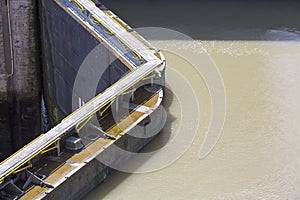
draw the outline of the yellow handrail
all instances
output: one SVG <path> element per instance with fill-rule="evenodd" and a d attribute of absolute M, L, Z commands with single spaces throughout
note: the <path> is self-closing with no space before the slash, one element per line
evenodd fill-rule
<path fill-rule="evenodd" d="M 31 167 L 34 165 L 30 164 L 26 166 L 13 172 L 13 174 L 16 174 L 20 172 L 29 168 L 33 168 Z"/>
<path fill-rule="evenodd" d="M 12 174 L 18 173 L 19 172 L 23 170 L 29 168 L 19 168 L 21 167 L 28 162 L 40 154 L 44 151 L 50 146 L 62 138 L 56 138 L 56 139 L 52 141 L 47 145 L 39 151 L 34 154 L 30 157 L 21 163 L 16 167 L 14 168 L 8 173 L 3 177 L 0 178 L 0 184 L 4 182 L 4 179 Z M 0 163 L 2 164 L 12 157 L 14 156 L 21 151 L 26 148 L 31 144 L 37 140 L 41 137 L 45 135 L 46 134 L 41 134 L 41 135 L 31 142 L 23 147 L 23 148 L 18 151 L 2 162 Z"/>
<path fill-rule="evenodd" d="M 152 78 L 156 77 L 155 76 L 154 74 L 149 76 L 148 76 L 142 79 L 142 80 L 146 80 Z"/>
<path fill-rule="evenodd" d="M 101 111 L 99 109 L 99 112 L 100 118 L 104 113 L 113 103 L 113 101 L 112 101 L 103 109 L 105 110 Z"/>
<path fill-rule="evenodd" d="M 103 32 L 110 35 L 115 35 L 115 33 L 108 27 L 101 23 L 101 20 L 91 14 L 88 16 L 92 23 L 97 24 L 97 25 L 100 24 L 106 28 L 108 30 L 104 30 Z M 139 61 L 139 64 L 143 64 L 141 55 L 140 55 L 134 50 L 129 47 L 125 44 L 124 43 L 120 37 L 116 36 L 116 37 L 122 45 L 122 46 L 126 46 L 126 48 L 128 48 L 132 53 L 135 59 Z M 115 19 L 114 21 L 117 23 L 117 22 Z"/>
<path fill-rule="evenodd" d="M 10 156 L 0 163 L 0 165 L 1 165 L 6 162 L 10 159 L 15 156 L 20 152 L 26 148 L 40 138 L 45 134 L 42 134 L 40 135 L 32 141 L 26 145 L 24 146 L 16 152 Z"/>
<path fill-rule="evenodd" d="M 76 125 L 75 128 L 76 132 L 79 133 L 80 131 L 88 122 L 93 116 L 94 115 L 92 115 L 88 117 L 83 120 Z"/>
<path fill-rule="evenodd" d="M 69 0 L 69 2 L 73 3 L 78 7 L 81 12 L 82 12 L 86 9 L 76 0 Z"/>
<path fill-rule="evenodd" d="M 117 17 L 114 17 L 108 16 L 111 17 L 112 20 L 116 23 L 122 28 L 127 31 L 130 29 L 128 25 L 123 22 Z"/>
<path fill-rule="evenodd" d="M 136 88 L 131 89 L 133 90 L 129 90 L 122 93 L 122 95 L 124 95 L 128 94 L 132 92 L 135 92 L 136 90 Z"/>

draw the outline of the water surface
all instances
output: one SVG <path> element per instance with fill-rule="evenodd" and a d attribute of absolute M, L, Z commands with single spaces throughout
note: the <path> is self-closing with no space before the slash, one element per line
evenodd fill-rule
<path fill-rule="evenodd" d="M 194 76 L 195 72 L 188 63 L 169 53 L 164 52 L 169 64 L 166 75 L 168 84 L 174 83 L 174 69 L 182 73 L 184 77 L 192 77 L 188 81 L 195 92 L 201 112 L 200 125 L 194 142 L 183 156 L 170 166 L 155 172 L 143 174 L 129 174 L 118 172 L 111 177 L 87 196 L 87 200 L 106 199 L 243 199 L 296 199 L 300 197 L 300 160 L 299 156 L 300 152 L 300 129 L 299 125 L 300 117 L 300 86 L 299 82 L 300 72 L 300 42 L 228 41 L 160 41 L 163 45 L 171 47 L 181 45 L 182 52 L 189 48 L 201 52 L 201 48 L 205 48 L 218 68 L 223 79 L 227 97 L 227 114 L 222 136 L 212 152 L 204 159 L 198 159 L 200 147 L 208 127 L 211 113 L 210 97 L 206 85 L 201 77 Z M 182 123 L 181 114 L 181 105 L 190 103 L 188 99 L 179 97 L 182 92 L 180 87 L 172 87 L 173 96 L 169 90 L 165 104 L 169 117 L 167 124 L 160 137 L 148 146 L 146 150 L 154 149 L 162 146 L 169 139 L 185 132 L 177 132 L 179 125 L 188 129 L 190 123 Z M 168 95 L 173 97 L 168 102 Z M 147 162 L 151 162 L 150 158 Z"/>
<path fill-rule="evenodd" d="M 196 131 L 196 136 L 188 150 L 176 162 L 165 168 L 154 172 L 143 174 L 130 174 L 119 172 L 115 173 L 104 183 L 91 192 L 85 199 L 89 200 L 108 199 L 265 199 L 300 199 L 300 193 L 300 148 L 299 144 L 300 140 L 300 86 L 299 82 L 300 72 L 300 23 L 299 1 L 192 1 L 164 1 L 160 0 L 130 1 L 104 1 L 107 5 L 133 27 L 144 27 L 149 26 L 170 28 L 185 33 L 192 37 L 196 41 L 155 41 L 154 45 L 180 49 L 183 55 L 187 51 L 196 52 L 192 56 L 202 55 L 204 48 L 220 72 L 226 92 L 226 101 L 227 109 L 226 118 L 221 138 L 211 153 L 203 159 L 199 159 L 199 150 L 209 126 L 212 106 L 210 96 L 204 80 L 186 60 L 181 59 L 168 51 L 164 53 L 168 62 L 166 76 L 168 88 L 164 104 L 168 114 L 167 124 L 159 137 L 145 148 L 144 152 L 159 149 L 179 134 L 186 134 L 184 130 L 188 130 L 195 123 L 195 114 L 183 115 L 182 108 L 194 102 L 184 96 L 185 88 L 179 84 L 178 73 L 188 83 L 193 90 L 198 103 L 191 106 L 199 107 L 199 127 Z M 153 158 L 141 163 L 141 167 L 156 160 Z"/>

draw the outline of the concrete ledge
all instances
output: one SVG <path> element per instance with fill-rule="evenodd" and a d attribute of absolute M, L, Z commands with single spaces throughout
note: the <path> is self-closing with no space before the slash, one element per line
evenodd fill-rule
<path fill-rule="evenodd" d="M 44 181 L 54 186 L 54 189 L 44 188 L 39 186 L 35 186 L 28 191 L 21 199 L 39 199 L 74 200 L 83 198 L 86 195 L 94 188 L 106 179 L 113 169 L 100 162 L 99 159 L 107 163 L 111 163 L 115 166 L 124 165 L 131 157 L 127 154 L 122 153 L 122 151 L 115 151 L 112 145 L 115 145 L 126 151 L 133 152 L 138 152 L 156 136 L 154 136 L 147 138 L 138 138 L 125 134 L 113 143 L 109 140 L 99 139 L 103 142 L 98 144 L 100 149 L 95 149 L 94 152 L 99 152 L 99 154 L 95 153 L 93 156 L 93 150 L 87 151 L 88 148 L 72 157 L 59 168 L 65 168 L 61 171 L 57 170 Z M 160 108 L 152 113 L 154 119 L 161 121 L 162 114 Z M 134 135 L 134 131 L 138 131 L 135 126 L 129 133 Z M 58 176 L 58 174 L 62 175 L 54 180 L 53 176 Z M 100 145 L 99 144 L 102 144 L 102 148 Z"/>

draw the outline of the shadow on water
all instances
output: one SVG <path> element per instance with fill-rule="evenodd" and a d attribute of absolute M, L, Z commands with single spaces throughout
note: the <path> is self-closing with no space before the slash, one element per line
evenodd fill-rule
<path fill-rule="evenodd" d="M 161 27 L 176 30 L 190 36 L 194 39 L 207 40 L 260 40 L 281 41 L 300 40 L 299 32 L 300 30 L 300 14 L 299 10 L 300 6 L 300 1 L 292 0 L 283 1 L 275 0 L 269 0 L 261 1 L 257 0 L 251 1 L 225 0 L 189 0 L 185 1 L 175 0 L 171 1 L 167 0 L 127 0 L 119 1 L 103 0 L 103 3 L 107 6 L 134 28 L 143 27 Z"/>
<path fill-rule="evenodd" d="M 169 89 L 168 84 L 165 88 L 164 95 L 165 96 L 162 103 L 165 110 L 167 114 L 167 118 L 164 127 L 158 136 L 153 139 L 149 145 L 146 146 L 140 151 L 144 153 L 156 151 L 164 147 L 174 136 L 172 136 L 172 123 L 180 116 L 175 116 L 170 112 L 169 108 L 170 108 L 172 103 L 174 100 L 174 96 L 173 92 Z"/>
<path fill-rule="evenodd" d="M 172 123 L 176 120 L 177 116 L 176 118 L 169 110 L 173 101 L 174 101 L 174 95 L 171 90 L 168 89 L 168 87 L 165 87 L 163 106 L 167 113 L 167 118 L 166 123 L 163 129 L 160 134 L 159 134 L 148 144 L 140 151 L 144 153 L 156 151 L 165 146 L 171 138 L 172 131 L 171 126 L 172 128 Z M 88 196 L 83 199 L 103 199 L 108 194 L 112 191 L 120 184 L 128 178 L 131 174 L 132 173 L 128 173 L 115 170 L 112 170 L 112 171 L 108 179 L 107 179 L 93 190 Z M 144 163 L 140 163 L 136 165 L 133 165 L 137 168 Z M 134 158 L 127 160 L 126 162 L 130 163 Z"/>

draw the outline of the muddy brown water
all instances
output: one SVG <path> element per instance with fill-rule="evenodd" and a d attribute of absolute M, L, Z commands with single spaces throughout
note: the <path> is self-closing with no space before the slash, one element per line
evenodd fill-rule
<path fill-rule="evenodd" d="M 102 199 L 230 199 L 284 199 L 296 199 L 300 197 L 300 156 L 300 129 L 299 125 L 300 115 L 300 86 L 299 82 L 300 72 L 300 42 L 228 41 L 185 41 L 181 43 L 177 41 L 175 45 L 185 45 L 190 42 L 195 50 L 205 48 L 218 68 L 223 79 L 227 98 L 227 110 L 225 123 L 221 138 L 211 153 L 203 159 L 199 159 L 199 150 L 209 125 L 211 110 L 210 97 L 206 86 L 201 76 L 193 78 L 194 70 L 184 61 L 179 62 L 178 57 L 166 52 L 164 56 L 168 59 L 167 84 L 174 84 L 173 70 L 177 70 L 186 77 L 193 77 L 188 80 L 195 93 L 200 109 L 200 125 L 193 143 L 183 155 L 171 165 L 155 172 L 139 174 L 116 173 L 104 183 L 90 193 L 85 199 L 91 200 Z M 178 126 L 188 129 L 191 124 L 182 122 L 182 116 L 181 105 L 190 103 L 189 99 L 182 97 L 180 87 L 172 87 L 173 96 L 171 101 L 166 100 L 169 119 L 161 136 L 145 148 L 150 150 L 163 146 L 164 141 L 184 132 L 178 133 Z M 172 41 L 159 41 L 163 44 L 173 46 Z M 144 165 L 153 160 L 149 158 Z"/>
<path fill-rule="evenodd" d="M 218 69 L 223 80 L 226 94 L 226 117 L 220 139 L 208 156 L 199 160 L 199 152 L 210 124 L 212 112 L 211 97 L 203 77 L 196 72 L 187 61 L 165 50 L 164 54 L 169 62 L 166 74 L 167 90 L 164 105 L 168 113 L 167 123 L 160 136 L 145 148 L 144 153 L 161 148 L 180 134 L 188 134 L 183 130 L 189 130 L 198 116 L 199 123 L 195 137 L 188 149 L 181 157 L 167 167 L 150 173 L 132 173 L 117 172 L 90 193 L 85 199 L 89 200 L 108 199 L 246 199 L 300 199 L 300 193 L 300 133 L 300 86 L 299 82 L 300 72 L 300 60 L 299 3 L 295 1 L 282 2 L 278 1 L 251 1 L 246 2 L 228 1 L 186 1 L 183 5 L 182 1 L 118 1 L 107 1 L 108 6 L 134 27 L 149 26 L 158 26 L 170 28 L 190 35 L 195 41 L 152 41 L 156 46 L 180 49 L 182 55 L 187 51 L 201 52 L 204 48 L 214 64 Z M 185 105 L 193 104 L 193 101 L 185 96 L 186 92 L 184 86 L 179 84 L 179 73 L 189 86 L 196 100 L 199 113 L 190 111 L 190 116 L 181 112 Z M 155 161 L 161 155 L 157 153 L 152 157 L 141 163 L 140 168 Z M 153 12 L 157 7 L 165 8 L 157 11 Z"/>

